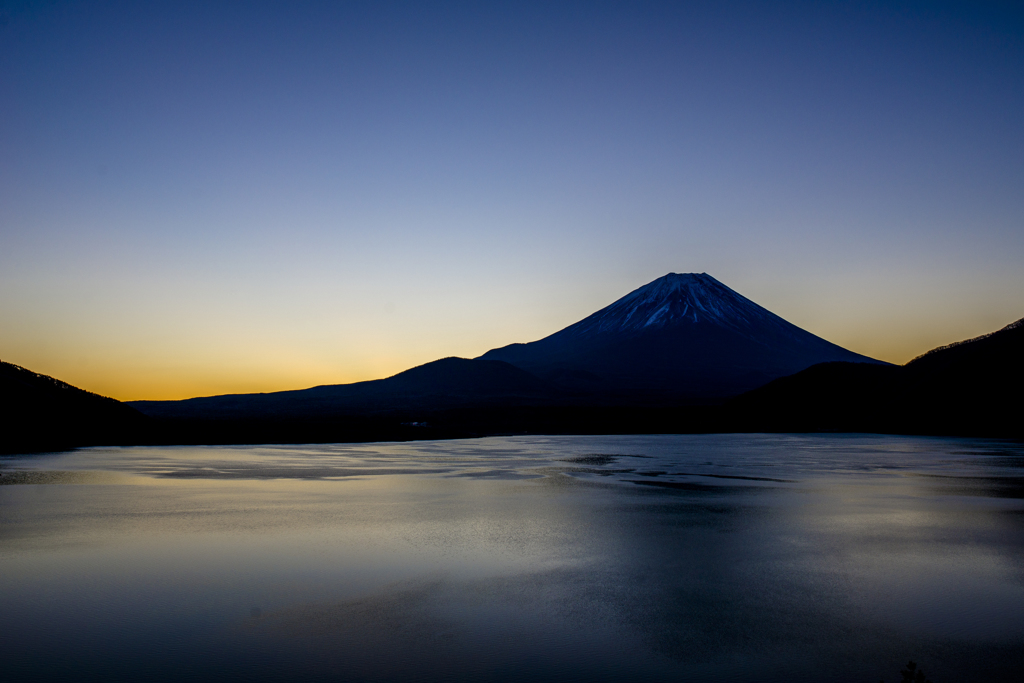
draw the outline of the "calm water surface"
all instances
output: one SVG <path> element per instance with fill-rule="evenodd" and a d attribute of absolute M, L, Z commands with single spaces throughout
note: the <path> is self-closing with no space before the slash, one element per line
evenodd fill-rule
<path fill-rule="evenodd" d="M 667 681 L 897 681 L 901 665 L 914 658 L 934 682 L 1015 680 L 1024 665 L 1024 446 L 998 441 L 870 436 L 713 435 L 709 436 L 527 437 L 397 444 L 91 449 L 58 454 L 0 459 L 0 634 L 3 680 Z"/>

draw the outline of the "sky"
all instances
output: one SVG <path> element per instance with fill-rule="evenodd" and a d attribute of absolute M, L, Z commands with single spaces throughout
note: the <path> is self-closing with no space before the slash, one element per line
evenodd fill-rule
<path fill-rule="evenodd" d="M 589 2 L 11 2 L 0 0 L 0 359 L 124 401 L 279 390 L 380 378 L 444 356 L 476 357 L 491 348 L 545 337 L 667 272 L 704 272 L 800 327 L 859 353 L 900 364 L 936 346 L 992 331 L 1024 316 L 1024 9 L 1011 3 Z"/>

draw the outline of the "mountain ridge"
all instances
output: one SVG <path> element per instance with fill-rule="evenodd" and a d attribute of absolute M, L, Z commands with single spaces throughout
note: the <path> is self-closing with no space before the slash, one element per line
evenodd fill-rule
<path fill-rule="evenodd" d="M 512 365 L 498 361 L 447 357 L 411 368 L 386 378 L 339 385 L 320 385 L 304 389 L 252 394 L 229 394 L 169 401 L 133 401 L 129 404 L 152 417 L 230 419 L 268 417 L 317 417 L 342 411 L 351 414 L 371 415 L 398 410 L 450 409 L 470 404 L 503 402 L 508 404 L 548 398 L 554 393 L 547 383 Z"/>
<path fill-rule="evenodd" d="M 686 403 L 656 393 L 653 400 L 607 390 L 615 376 L 569 367 L 544 377 L 499 359 L 446 357 L 378 380 L 262 394 L 231 394 L 174 401 L 143 401 L 123 404 L 9 363 L 0 362 L 0 453 L 31 452 L 97 445 L 233 443 L 297 443 L 459 438 L 503 434 L 690 433 L 749 431 L 845 431 L 1023 437 L 1019 416 L 1024 413 L 1019 387 L 1024 385 L 1024 322 L 1023 318 L 995 332 L 934 349 L 903 366 L 856 362 L 822 362 L 715 405 Z M 678 326 L 700 334 L 713 330 L 712 342 L 734 343 L 732 351 L 764 347 L 714 322 L 728 307 L 685 300 L 695 281 L 706 291 L 721 285 L 705 274 L 669 275 L 675 282 L 650 283 L 582 321 L 592 325 L 582 339 L 597 337 L 608 342 L 597 350 L 631 351 L 633 357 L 659 349 L 650 341 L 652 328 L 669 331 L 658 343 L 670 347 L 680 341 Z M 738 305 L 756 307 L 737 326 L 772 318 L 760 314 L 757 305 L 737 294 Z M 830 348 L 835 346 L 792 325 L 797 337 Z M 576 324 L 549 336 L 574 337 L 588 326 Z M 618 319 L 631 324 L 595 326 L 591 323 Z M 662 299 L 679 294 L 675 310 Z"/>

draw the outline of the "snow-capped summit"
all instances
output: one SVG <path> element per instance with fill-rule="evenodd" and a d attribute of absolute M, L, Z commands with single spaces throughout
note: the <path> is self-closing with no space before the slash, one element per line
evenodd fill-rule
<path fill-rule="evenodd" d="M 748 332 L 767 324 L 784 329 L 789 323 L 737 293 L 706 273 L 670 273 L 639 288 L 563 331 L 571 335 L 584 336 L 602 333 L 633 333 L 662 327 L 699 323 L 710 323 Z"/>
<path fill-rule="evenodd" d="M 799 328 L 734 291 L 706 273 L 684 274 L 670 273 L 639 288 L 584 319 L 541 340 L 526 344 L 514 344 L 487 352 L 480 358 L 505 361 L 568 388 L 604 392 L 609 396 L 657 402 L 669 397 L 683 401 L 714 400 L 737 394 L 818 363 L 830 361 L 878 362 L 840 347 Z"/>

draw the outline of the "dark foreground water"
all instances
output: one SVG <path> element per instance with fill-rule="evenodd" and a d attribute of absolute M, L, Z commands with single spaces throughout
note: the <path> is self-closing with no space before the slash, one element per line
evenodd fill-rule
<path fill-rule="evenodd" d="M 206 447 L 102 449 L 0 460 L 0 631 L 0 679 L 89 681 L 324 680 L 355 681 L 895 681 L 908 658 L 918 662 L 933 682 L 1016 680 L 1024 668 L 1024 447 L 991 441 L 865 436 L 712 435 L 684 436 L 509 438 L 424 443 L 278 447 Z"/>

